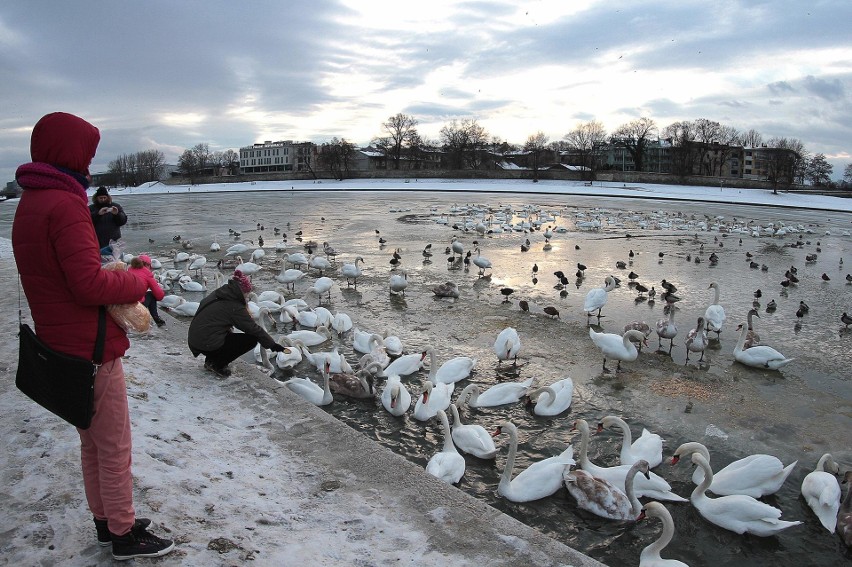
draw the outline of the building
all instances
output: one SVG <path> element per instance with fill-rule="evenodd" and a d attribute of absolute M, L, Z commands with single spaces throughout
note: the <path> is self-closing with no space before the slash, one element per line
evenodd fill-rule
<path fill-rule="evenodd" d="M 240 160 L 240 171 L 245 174 L 275 172 L 306 172 L 312 170 L 316 161 L 317 149 L 314 143 L 308 142 L 295 142 L 288 140 L 286 141 L 267 141 L 240 148 L 239 154 Z"/>

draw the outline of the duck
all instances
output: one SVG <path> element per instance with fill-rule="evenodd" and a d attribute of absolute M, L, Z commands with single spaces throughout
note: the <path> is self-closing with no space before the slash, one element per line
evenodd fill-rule
<path fill-rule="evenodd" d="M 707 331 L 716 333 L 718 338 L 720 334 L 726 318 L 724 309 L 719 303 L 720 290 L 717 282 L 712 282 L 708 289 L 714 289 L 714 300 L 712 304 L 707 307 L 704 317 Z"/>
<path fill-rule="evenodd" d="M 620 371 L 620 365 L 622 361 L 635 361 L 638 357 L 638 351 L 632 341 L 637 341 L 647 345 L 647 340 L 641 331 L 633 330 L 629 330 L 622 335 L 610 333 L 597 333 L 590 326 L 589 331 L 589 335 L 593 342 L 602 352 L 604 356 L 603 361 L 603 372 L 611 372 L 606 367 L 606 362 L 607 358 L 618 360 L 616 371 Z"/>
<path fill-rule="evenodd" d="M 668 311 L 668 317 L 659 319 L 656 323 L 655 329 L 659 339 L 659 348 L 662 349 L 661 341 L 665 338 L 670 340 L 669 356 L 673 348 L 673 340 L 677 335 L 678 331 L 677 326 L 674 320 L 675 310 L 672 306 Z"/>
<path fill-rule="evenodd" d="M 767 303 L 766 310 L 767 313 L 771 313 L 775 311 L 777 308 L 777 302 L 773 299 Z"/>
<path fill-rule="evenodd" d="M 762 345 L 754 346 L 748 349 L 744 349 L 744 345 L 747 339 L 748 331 L 746 323 L 742 323 L 737 327 L 740 332 L 740 337 L 738 342 L 734 349 L 733 353 L 735 360 L 745 365 L 765 369 L 777 370 L 785 366 L 796 359 L 788 358 L 776 350 L 770 347 Z"/>
<path fill-rule="evenodd" d="M 623 435 L 620 453 L 620 465 L 630 465 L 640 460 L 646 460 L 651 468 L 658 466 L 663 461 L 663 439 L 657 434 L 653 434 L 644 428 L 640 437 L 633 441 L 629 426 L 624 420 L 616 416 L 610 415 L 603 418 L 598 424 L 598 433 L 609 427 L 618 427 Z"/>
<path fill-rule="evenodd" d="M 376 393 L 373 380 L 373 369 L 368 368 L 357 373 L 343 372 L 335 373 L 331 373 L 329 378 L 331 391 L 344 396 L 357 399 L 364 399 L 373 398 Z M 328 363 L 326 363 L 326 372 L 328 372 Z"/>
<path fill-rule="evenodd" d="M 285 336 L 290 342 L 300 341 L 307 347 L 317 346 L 331 339 L 331 332 L 324 326 L 318 326 L 314 331 L 308 330 L 300 330 L 294 331 Z"/>
<path fill-rule="evenodd" d="M 421 369 L 424 365 L 426 356 L 433 347 L 426 347 L 428 348 L 421 352 L 401 356 L 391 362 L 383 369 L 379 372 L 378 376 L 385 377 L 393 375 L 406 376 L 414 373 Z"/>
<path fill-rule="evenodd" d="M 412 398 L 410 393 L 397 374 L 388 377 L 381 396 L 381 401 L 384 408 L 392 415 L 396 417 L 400 417 L 406 413 L 411 405 Z"/>
<path fill-rule="evenodd" d="M 497 449 L 491 436 L 482 426 L 474 424 L 463 424 L 460 419 L 458 408 L 455 404 L 450 404 L 449 408 L 453 417 L 452 434 L 452 438 L 457 448 L 463 452 L 474 456 L 481 459 L 492 459 L 496 457 Z"/>
<path fill-rule="evenodd" d="M 847 547 L 852 547 L 852 471 L 846 471 L 842 484 L 848 485 L 847 492 L 841 504 L 837 519 L 837 530 L 842 540 Z"/>
<path fill-rule="evenodd" d="M 748 332 L 743 347 L 744 349 L 748 349 L 752 347 L 760 344 L 760 337 L 753 328 L 753 317 L 755 316 L 760 317 L 756 309 L 751 309 L 747 314 L 747 320 Z"/>
<path fill-rule="evenodd" d="M 579 467 L 596 477 L 607 480 L 624 491 L 626 475 L 632 465 L 622 465 L 614 467 L 601 467 L 594 464 L 588 459 L 589 429 L 588 424 L 584 419 L 577 419 L 574 424 L 574 428 L 580 431 L 581 436 L 579 458 Z M 640 477 L 635 479 L 634 486 L 638 498 L 644 497 L 681 502 L 688 501 L 671 491 L 670 485 L 661 477 L 651 472 L 647 479 Z"/>
<path fill-rule="evenodd" d="M 466 401 L 468 407 L 492 407 L 515 403 L 528 394 L 530 388 L 533 382 L 534 378 L 530 378 L 521 382 L 504 382 L 496 384 L 481 392 L 477 384 L 469 384 L 462 390 L 457 399 L 458 405 Z"/>
<path fill-rule="evenodd" d="M 661 558 L 660 553 L 671 541 L 674 534 L 674 523 L 671 514 L 665 506 L 658 502 L 653 501 L 645 504 L 637 521 L 650 517 L 655 517 L 661 519 L 663 524 L 663 531 L 657 540 L 644 548 L 640 554 L 640 560 L 639 567 L 689 567 L 686 563 L 673 559 L 665 559 Z"/>
<path fill-rule="evenodd" d="M 685 344 L 687 348 L 686 362 L 689 362 L 689 352 L 700 352 L 701 354 L 698 362 L 703 361 L 704 354 L 709 342 L 705 328 L 705 320 L 703 317 L 699 317 L 695 328 L 689 331 L 685 340 Z"/>
<path fill-rule="evenodd" d="M 446 413 L 442 410 L 438 410 L 437 415 L 441 423 L 444 435 L 444 442 L 442 450 L 433 455 L 428 462 L 426 468 L 426 472 L 439 479 L 450 484 L 454 484 L 458 483 L 464 474 L 466 466 L 464 457 L 459 453 L 454 445 Z"/>
<path fill-rule="evenodd" d="M 428 351 L 430 356 L 430 370 L 429 379 L 434 383 L 455 383 L 464 379 L 468 378 L 477 363 L 477 359 L 465 356 L 456 357 L 448 360 L 438 367 L 434 349 Z"/>
<path fill-rule="evenodd" d="M 625 490 L 622 490 L 605 479 L 596 478 L 587 471 L 580 469 L 570 471 L 566 470 L 563 474 L 563 482 L 568 492 L 575 500 L 579 508 L 606 519 L 625 521 L 636 521 L 641 515 L 642 505 L 636 497 L 634 490 L 634 478 L 640 470 L 647 478 L 649 474 L 649 466 L 647 461 L 639 460 L 630 467 L 625 478 Z"/>
<path fill-rule="evenodd" d="M 353 282 L 356 290 L 357 288 L 357 278 L 363 273 L 358 266 L 359 261 L 363 263 L 364 261 L 362 257 L 359 256 L 355 258 L 354 263 L 344 263 L 341 269 L 341 273 L 346 279 L 348 288 Z"/>
<path fill-rule="evenodd" d="M 718 495 L 728 495 L 741 494 L 757 498 L 775 493 L 779 490 L 797 463 L 797 460 L 785 467 L 779 459 L 771 455 L 761 454 L 754 454 L 733 462 L 714 474 L 713 484 L 708 485 L 708 489 Z M 711 459 L 707 447 L 697 442 L 689 442 L 683 444 L 676 450 L 672 459 L 672 465 L 676 464 L 680 459 L 694 453 L 700 453 L 709 465 Z M 700 469 L 696 469 L 693 474 L 692 479 L 695 484 L 701 483 L 704 477 L 704 472 Z"/>
<path fill-rule="evenodd" d="M 516 329 L 509 327 L 505 327 L 499 334 L 493 345 L 493 349 L 498 358 L 498 366 L 502 361 L 513 360 L 513 364 L 517 364 L 517 357 L 521 347 L 520 339 Z"/>
<path fill-rule="evenodd" d="M 416 401 L 413 414 L 414 418 L 420 421 L 426 421 L 436 416 L 439 410 L 445 410 L 449 407 L 451 400 L 451 396 L 455 388 L 454 384 L 434 384 L 427 380 L 424 384 L 423 391 Z"/>
<path fill-rule="evenodd" d="M 587 321 L 596 310 L 598 319 L 602 318 L 601 311 L 607 300 L 607 294 L 615 288 L 615 279 L 611 276 L 607 276 L 602 287 L 593 289 L 588 292 L 585 298 L 583 310 L 587 317 Z"/>
<path fill-rule="evenodd" d="M 839 466 L 833 459 L 831 453 L 825 453 L 818 461 L 815 469 L 806 475 L 801 486 L 801 493 L 807 503 L 816 515 L 822 525 L 831 533 L 835 533 L 841 501 L 841 490 L 836 476 L 839 472 Z"/>
<path fill-rule="evenodd" d="M 435 296 L 440 297 L 459 298 L 459 289 L 457 285 L 453 282 L 448 281 L 442 284 L 440 284 L 432 288 L 432 291 Z"/>
<path fill-rule="evenodd" d="M 518 436 L 516 427 L 512 422 L 506 421 L 499 425 L 492 434 L 494 438 L 504 433 L 508 433 L 510 440 L 508 453 L 497 490 L 499 495 L 512 502 L 528 502 L 548 497 L 559 490 L 563 484 L 563 474 L 566 468 L 576 464 L 573 455 L 573 448 L 569 445 L 561 454 L 535 462 L 513 478 L 513 474 L 518 444 Z"/>
<path fill-rule="evenodd" d="M 848 328 L 851 323 L 852 325 L 852 316 L 850 316 L 844 311 L 841 316 L 841 321 L 845 326 L 845 328 Z"/>
<path fill-rule="evenodd" d="M 547 386 L 540 387 L 529 392 L 527 396 L 529 403 L 533 404 L 533 414 L 540 416 L 555 416 L 560 414 L 568 409 L 572 403 L 574 386 L 572 378 L 565 377 Z"/>
<path fill-rule="evenodd" d="M 330 404 L 333 400 L 333 395 L 330 389 L 329 371 L 323 371 L 323 388 L 306 378 L 291 378 L 283 383 L 288 389 L 317 406 L 324 406 Z"/>
<path fill-rule="evenodd" d="M 718 526 L 738 534 L 748 533 L 763 537 L 773 536 L 786 529 L 801 524 L 801 521 L 781 521 L 781 510 L 746 495 L 738 494 L 709 498 L 706 493 L 714 478 L 712 469 L 703 455 L 699 452 L 693 452 L 691 458 L 692 462 L 704 471 L 704 479 L 692 492 L 690 499 L 693 505 L 706 520 Z"/>

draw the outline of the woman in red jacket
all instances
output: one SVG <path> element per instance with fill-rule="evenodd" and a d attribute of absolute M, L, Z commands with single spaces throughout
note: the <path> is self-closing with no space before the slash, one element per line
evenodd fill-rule
<path fill-rule="evenodd" d="M 23 190 L 12 227 L 13 252 L 37 335 L 52 349 L 74 356 L 91 358 L 94 346 L 100 305 L 136 302 L 147 291 L 147 283 L 128 272 L 102 270 L 98 244 L 87 203 L 88 169 L 101 138 L 98 129 L 77 116 L 64 113 L 53 113 L 42 117 L 34 127 L 31 138 L 31 163 L 19 166 L 15 178 Z M 94 415 L 89 429 L 77 429 L 81 439 L 81 461 L 86 497 L 96 525 L 98 542 L 105 546 L 112 545 L 113 556 L 117 559 L 165 555 L 175 547 L 172 541 L 159 538 L 145 531 L 151 520 L 135 517 L 132 494 L 130 419 L 121 357 L 130 346 L 125 332 L 108 316 L 103 361 L 95 380 Z"/>

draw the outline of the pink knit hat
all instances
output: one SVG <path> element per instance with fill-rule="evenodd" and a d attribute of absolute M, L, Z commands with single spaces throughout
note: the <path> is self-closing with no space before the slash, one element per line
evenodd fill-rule
<path fill-rule="evenodd" d="M 253 287 L 250 279 L 239 270 L 238 269 L 234 271 L 232 279 L 238 282 L 240 288 L 243 293 L 246 294 L 252 291 Z"/>
<path fill-rule="evenodd" d="M 151 260 L 150 256 L 144 254 L 140 254 L 138 257 L 140 261 L 141 261 L 149 266 L 151 265 Z"/>

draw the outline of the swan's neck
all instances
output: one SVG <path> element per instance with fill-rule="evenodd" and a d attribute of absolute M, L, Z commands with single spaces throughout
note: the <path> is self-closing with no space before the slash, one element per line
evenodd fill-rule
<path fill-rule="evenodd" d="M 637 516 L 641 513 L 642 505 L 635 496 L 634 489 L 634 479 L 639 469 L 638 462 L 629 469 L 625 479 L 625 493 L 628 499 L 631 504 L 634 515 Z"/>
<path fill-rule="evenodd" d="M 587 454 L 589 441 L 589 434 L 588 425 L 583 424 L 579 427 L 581 436 L 580 443 L 579 458 L 580 466 L 583 468 L 587 468 L 590 463 L 589 463 Z"/>
<path fill-rule="evenodd" d="M 623 435 L 622 444 L 622 450 L 627 452 L 631 448 L 632 442 L 632 434 L 629 427 L 622 419 L 616 422 L 621 430 Z"/>
<path fill-rule="evenodd" d="M 720 292 L 718 286 L 714 286 L 714 299 L 713 304 L 718 306 L 720 297 Z"/>
<path fill-rule="evenodd" d="M 540 398 L 542 394 L 548 394 L 548 399 L 543 402 L 543 405 L 549 405 L 554 403 L 556 399 L 557 395 L 556 391 L 552 387 L 548 386 L 544 386 L 539 388 L 528 394 L 531 399 L 538 403 L 542 403 Z"/>
<path fill-rule="evenodd" d="M 741 330 L 739 339 L 735 347 L 734 352 L 741 352 L 743 351 L 748 332 L 747 328 L 743 327 Z"/>
<path fill-rule="evenodd" d="M 477 403 L 478 399 L 480 393 L 478 387 L 474 384 L 468 384 L 462 391 L 458 399 L 457 403 L 461 403 L 469 394 L 469 398 L 467 402 L 470 405 L 474 405 Z"/>
<path fill-rule="evenodd" d="M 504 425 L 502 428 L 508 432 L 510 439 L 510 443 L 507 458 L 501 478 L 500 484 L 506 486 L 511 483 L 518 443 L 517 431 L 514 426 Z"/>
<path fill-rule="evenodd" d="M 451 433 L 450 428 L 447 417 L 445 412 L 440 412 L 439 415 L 443 427 L 444 437 L 443 452 L 454 452 L 455 448 L 452 441 Z"/>
<path fill-rule="evenodd" d="M 429 380 L 434 381 L 437 374 L 438 367 L 437 366 L 435 354 L 433 349 L 430 349 L 429 352 L 430 359 L 430 363 Z"/>
<path fill-rule="evenodd" d="M 706 459 L 699 453 L 693 455 L 692 459 L 694 463 L 701 467 L 704 473 L 704 478 L 700 484 L 694 489 L 691 497 L 694 505 L 696 501 L 702 501 L 707 499 L 705 493 L 712 483 L 713 479 L 713 471 Z"/>
<path fill-rule="evenodd" d="M 822 471 L 827 472 L 825 468 L 825 463 L 833 460 L 830 454 L 826 453 L 819 460 L 816 466 L 815 471 Z"/>
<path fill-rule="evenodd" d="M 648 553 L 653 554 L 653 557 L 660 558 L 660 553 L 672 540 L 674 533 L 674 525 L 669 515 L 660 515 L 663 525 L 663 530 L 658 539 L 647 547 L 646 548 L 644 553 Z"/>
<path fill-rule="evenodd" d="M 753 328 L 753 314 L 750 310 L 747 315 L 747 324 L 748 330 L 752 330 Z"/>
<path fill-rule="evenodd" d="M 668 319 L 670 324 L 674 324 L 674 318 L 675 310 L 673 305 L 672 305 L 669 310 L 669 315 Z"/>
<path fill-rule="evenodd" d="M 450 407 L 453 417 L 453 422 L 454 426 L 456 426 L 461 425 L 460 416 L 459 417 L 459 412 L 455 404 L 451 404 Z"/>

